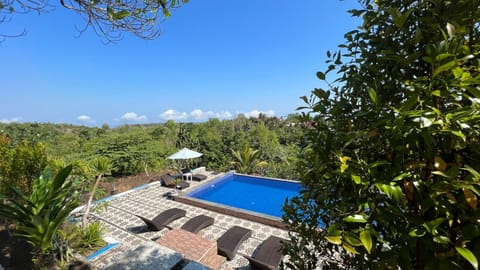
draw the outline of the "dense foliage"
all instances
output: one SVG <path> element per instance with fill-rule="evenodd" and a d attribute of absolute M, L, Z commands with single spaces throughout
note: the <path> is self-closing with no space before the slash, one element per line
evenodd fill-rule
<path fill-rule="evenodd" d="M 31 193 L 34 180 L 38 178 L 47 165 L 47 157 L 46 150 L 43 144 L 33 141 L 23 141 L 13 144 L 9 138 L 0 134 L 0 192 L 8 193 L 11 191 L 6 188 L 8 184 L 16 187 L 27 194 Z"/>
<path fill-rule="evenodd" d="M 5 217 L 16 222 L 15 235 L 24 239 L 31 244 L 36 250 L 37 259 L 42 261 L 42 266 L 48 265 L 52 258 L 48 255 L 52 255 L 53 241 L 59 227 L 64 221 L 70 213 L 78 204 L 78 195 L 73 181 L 67 179 L 73 167 L 70 166 L 62 169 L 54 178 L 47 173 L 35 180 L 30 194 L 26 194 L 12 186 L 7 186 L 12 195 L 7 195 L 0 193 L 0 200 L 3 202 L 0 208 L 0 216 Z"/>
<path fill-rule="evenodd" d="M 259 154 L 259 150 L 254 150 L 246 145 L 243 149 L 236 151 L 232 150 L 233 155 L 235 159 L 232 163 L 234 165 L 237 172 L 245 174 L 249 174 L 256 173 L 260 170 L 268 165 L 268 163 L 264 161 L 258 159 Z"/>
<path fill-rule="evenodd" d="M 13 149 L 24 142 L 41 144 L 49 158 L 62 165 L 73 163 L 90 163 L 98 157 L 104 157 L 110 160 L 112 164 L 111 175 L 116 176 L 129 175 L 143 172 L 147 174 L 165 169 L 180 169 L 184 164 L 165 159 L 180 149 L 186 147 L 202 153 L 202 157 L 190 161 L 189 167 L 204 166 L 209 170 L 218 171 L 227 171 L 236 168 L 232 162 L 236 160 L 233 153 L 246 147 L 250 147 L 258 151 L 255 159 L 268 162 L 267 166 L 263 167 L 261 173 L 270 176 L 292 179 L 298 179 L 295 169 L 295 160 L 300 148 L 301 128 L 295 125 L 296 120 L 294 116 L 283 119 L 261 115 L 257 118 L 249 118 L 241 115 L 233 120 L 224 120 L 212 119 L 203 123 L 176 123 L 170 120 L 163 124 L 137 125 L 127 125 L 111 129 L 106 124 L 102 128 L 55 124 L 21 123 L 0 124 L 0 134 L 8 138 L 9 148 Z"/>
<path fill-rule="evenodd" d="M 305 190 L 301 196 L 291 201 L 285 209 L 287 213 L 284 218 L 290 222 L 293 232 L 290 244 L 285 250 L 291 257 L 290 267 L 298 269 L 314 269 L 318 263 L 317 258 L 323 257 L 327 268 L 384 269 L 477 269 L 480 256 L 480 212 L 478 205 L 480 168 L 480 0 L 447 1 L 443 0 L 416 1 L 410 0 L 361 0 L 362 9 L 351 11 L 352 15 L 364 18 L 361 27 L 346 34 L 346 41 L 338 52 L 328 53 L 327 70 L 316 75 L 327 83 L 327 89 L 314 89 L 311 98 L 304 97 L 307 107 L 303 119 L 308 132 L 305 138 L 307 143 L 299 167 Z M 326 80 L 330 77 L 334 77 L 333 83 Z"/>

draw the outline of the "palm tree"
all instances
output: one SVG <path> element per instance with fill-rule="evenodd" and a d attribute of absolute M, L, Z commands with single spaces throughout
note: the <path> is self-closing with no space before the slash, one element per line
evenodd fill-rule
<path fill-rule="evenodd" d="M 87 218 L 89 214 L 92 201 L 97 188 L 103 176 L 111 171 L 113 167 L 111 161 L 108 159 L 104 157 L 98 157 L 93 160 L 92 165 L 92 169 L 95 171 L 96 179 L 92 189 L 90 192 L 88 200 L 85 209 L 82 221 L 82 225 L 86 230 L 87 226 Z"/>
<path fill-rule="evenodd" d="M 242 150 L 235 151 L 231 149 L 233 155 L 236 160 L 232 162 L 238 172 L 243 173 L 249 174 L 255 172 L 256 170 L 267 166 L 268 164 L 267 162 L 258 160 L 260 153 L 258 150 L 254 150 L 246 145 Z"/>

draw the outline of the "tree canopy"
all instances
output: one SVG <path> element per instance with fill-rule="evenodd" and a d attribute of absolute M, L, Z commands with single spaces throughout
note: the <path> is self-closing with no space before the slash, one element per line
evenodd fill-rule
<path fill-rule="evenodd" d="M 185 147 L 201 152 L 203 156 L 194 160 L 192 165 L 205 166 L 208 170 L 221 171 L 227 171 L 236 168 L 232 163 L 235 159 L 231 150 L 238 150 L 250 145 L 258 150 L 257 156 L 259 160 L 263 160 L 268 162 L 267 166 L 262 168 L 262 173 L 268 176 L 291 179 L 299 179 L 295 169 L 295 160 L 300 146 L 299 142 L 302 135 L 301 127 L 291 124 L 297 121 L 293 115 L 285 119 L 273 117 L 257 118 L 240 117 L 230 120 L 221 121 L 213 119 L 203 123 L 176 123 L 170 120 L 163 124 L 137 125 L 130 125 L 113 128 L 104 127 L 100 128 L 59 124 L 18 123 L 0 124 L 0 149 L 0 153 L 10 153 L 0 158 L 0 182 L 14 166 L 23 166 L 29 163 L 18 163 L 23 159 L 13 159 L 14 150 L 20 153 L 22 145 L 38 144 L 37 149 L 47 155 L 50 163 L 54 160 L 63 160 L 62 165 L 83 161 L 89 163 L 99 157 L 106 157 L 113 163 L 112 176 L 121 176 L 142 173 L 158 172 L 165 169 L 172 169 L 179 165 L 171 161 L 166 161 L 166 157 Z M 35 176 L 40 174 L 43 165 Z"/>
<path fill-rule="evenodd" d="M 85 27 L 79 31 L 83 32 L 88 28 L 92 28 L 98 36 L 107 41 L 113 41 L 121 39 L 124 33 L 128 32 L 145 39 L 152 39 L 157 37 L 160 33 L 159 25 L 162 21 L 170 16 L 172 11 L 180 7 L 189 0 L 160 0 L 156 1 L 144 0 L 123 0 L 119 1 L 103 0 L 59 0 L 59 5 L 78 14 L 85 20 Z M 27 0 L 0 0 L 0 24 L 7 23 L 14 17 L 20 14 L 32 12 L 44 13 L 57 6 L 46 0 L 33 1 Z M 5 38 L 25 34 L 24 33 L 0 33 L 0 41 Z"/>
<path fill-rule="evenodd" d="M 441 0 L 418 1 L 408 0 L 361 0 L 361 9 L 350 11 L 352 15 L 363 18 L 363 23 L 359 28 L 345 34 L 346 41 L 337 52 L 327 52 L 327 70 L 317 73 L 318 78 L 329 85 L 324 89 L 314 89 L 310 98 L 303 97 L 306 105 L 302 118 L 308 130 L 302 155 L 298 166 L 305 190 L 285 207 L 285 220 L 289 222 L 294 233 L 285 251 L 291 256 L 290 267 L 298 269 L 314 269 L 322 257 L 326 268 L 385 269 L 463 269 L 472 267 L 477 269 L 480 256 L 480 213 L 478 208 L 480 159 L 480 0 L 445 1 Z"/>

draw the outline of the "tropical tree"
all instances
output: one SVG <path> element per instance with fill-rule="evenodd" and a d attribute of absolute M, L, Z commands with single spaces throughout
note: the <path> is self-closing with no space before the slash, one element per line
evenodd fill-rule
<path fill-rule="evenodd" d="M 63 7 L 73 11 L 81 16 L 85 19 L 85 27 L 80 31 L 83 32 L 90 26 L 96 33 L 107 41 L 118 40 L 122 38 L 122 33 L 126 32 L 131 33 L 142 38 L 151 39 L 158 37 L 159 33 L 158 24 L 171 15 L 171 11 L 180 7 L 189 0 L 171 0 L 149 1 L 145 0 L 123 1 L 124 2 L 99 0 L 95 1 L 79 0 L 60 0 L 59 4 Z M 8 22 L 14 14 L 22 14 L 31 12 L 40 13 L 46 13 L 55 6 L 47 0 L 34 1 L 22 0 L 0 0 L 0 24 Z M 0 33 L 0 41 L 6 38 L 25 34 L 25 31 L 20 33 Z"/>
<path fill-rule="evenodd" d="M 112 164 L 108 158 L 102 157 L 98 157 L 93 160 L 92 164 L 92 168 L 95 173 L 96 176 L 94 184 L 91 190 L 85 207 L 83 216 L 82 221 L 82 227 L 86 229 L 87 227 L 88 220 L 88 216 L 90 211 L 92 201 L 99 184 L 102 178 L 105 174 L 110 173 L 113 167 Z"/>
<path fill-rule="evenodd" d="M 33 245 L 37 252 L 38 258 L 48 257 L 51 251 L 53 238 L 59 227 L 70 213 L 78 204 L 78 195 L 73 182 L 67 179 L 73 167 L 67 166 L 61 170 L 52 180 L 48 172 L 34 181 L 31 194 L 26 194 L 13 186 L 6 185 L 12 195 L 0 194 L 0 200 L 6 201 L 0 208 L 0 216 L 10 219 L 16 222 L 14 235 L 22 238 Z"/>
<path fill-rule="evenodd" d="M 2 187 L 6 187 L 7 183 L 18 188 L 23 192 L 27 194 L 31 194 L 33 181 L 40 176 L 47 164 L 47 158 L 45 146 L 41 142 L 30 143 L 23 141 L 13 144 L 9 138 L 3 135 L 0 135 L 0 183 L 2 183 Z M 0 187 L 0 192 L 2 191 Z"/>
<path fill-rule="evenodd" d="M 361 0 L 362 9 L 350 11 L 354 15 L 364 19 L 361 27 L 345 34 L 346 42 L 339 47 L 343 50 L 328 54 L 327 71 L 317 73 L 318 78 L 326 82 L 328 89 L 314 89 L 310 98 L 303 97 L 307 105 L 301 118 L 307 131 L 302 158 L 298 165 L 305 190 L 285 207 L 285 220 L 289 222 L 293 232 L 290 244 L 284 249 L 291 257 L 290 268 L 314 269 L 323 254 L 325 267 L 334 267 L 362 269 L 376 268 L 413 269 L 455 269 L 478 268 L 480 253 L 480 212 L 478 208 L 480 159 L 480 0 L 441 1 L 379 0 Z M 339 261 L 328 260 L 333 251 L 339 253 Z M 332 82 L 328 81 L 330 71 L 337 71 Z"/>
<path fill-rule="evenodd" d="M 268 163 L 264 161 L 260 161 L 259 159 L 260 152 L 249 147 L 245 146 L 243 149 L 235 151 L 231 149 L 232 154 L 235 159 L 232 163 L 238 172 L 248 174 L 252 173 L 257 172 L 258 169 L 268 166 Z"/>

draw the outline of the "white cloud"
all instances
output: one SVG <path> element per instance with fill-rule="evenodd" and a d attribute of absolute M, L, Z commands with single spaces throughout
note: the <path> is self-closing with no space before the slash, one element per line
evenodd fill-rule
<path fill-rule="evenodd" d="M 169 109 L 162 113 L 158 117 L 163 120 L 186 121 L 198 121 L 207 120 L 212 118 L 225 119 L 230 119 L 234 117 L 231 112 L 225 111 L 219 112 L 207 111 L 203 111 L 200 109 L 193 109 L 190 113 L 177 111 L 173 109 Z M 249 118 L 253 117 L 257 118 L 261 114 L 271 117 L 275 116 L 275 110 L 270 110 L 262 111 L 256 109 L 248 112 L 237 112 L 237 114 L 242 114 Z"/>
<path fill-rule="evenodd" d="M 126 113 L 120 118 L 121 120 L 137 122 L 140 121 L 145 121 L 147 120 L 147 116 L 143 115 L 138 115 L 134 112 L 130 112 Z"/>
<path fill-rule="evenodd" d="M 81 115 L 77 117 L 77 121 L 84 123 L 91 124 L 95 123 L 95 119 L 94 121 L 90 116 L 86 115 Z"/>
<path fill-rule="evenodd" d="M 227 111 L 223 112 L 220 112 L 219 114 L 219 118 L 225 119 L 232 118 L 233 115 L 229 112 Z"/>
<path fill-rule="evenodd" d="M 258 118 L 260 114 L 263 114 L 269 117 L 273 117 L 275 114 L 274 110 L 260 111 L 255 109 L 249 112 L 243 113 L 246 117 L 250 118 L 251 117 Z"/>
<path fill-rule="evenodd" d="M 190 116 L 193 118 L 198 120 L 204 118 L 209 114 L 213 114 L 214 113 L 210 111 L 208 112 L 203 112 L 203 111 L 199 109 L 196 109 L 191 112 L 190 111 Z"/>
<path fill-rule="evenodd" d="M 185 112 L 181 112 L 171 109 L 168 110 L 159 115 L 159 119 L 160 118 L 164 120 L 194 120 L 196 121 L 207 120 L 211 118 L 216 118 L 223 119 L 232 118 L 232 114 L 231 113 L 227 111 L 223 112 L 203 111 L 200 109 L 195 109 L 189 113 Z"/>
<path fill-rule="evenodd" d="M 159 115 L 159 118 L 166 120 L 181 120 L 186 119 L 188 115 L 187 114 L 186 112 L 179 112 L 175 110 L 171 109 L 168 110 Z"/>
<path fill-rule="evenodd" d="M 0 119 L 0 123 L 8 124 L 11 123 L 18 122 L 23 118 L 19 117 L 15 117 L 8 119 L 4 118 Z"/>

